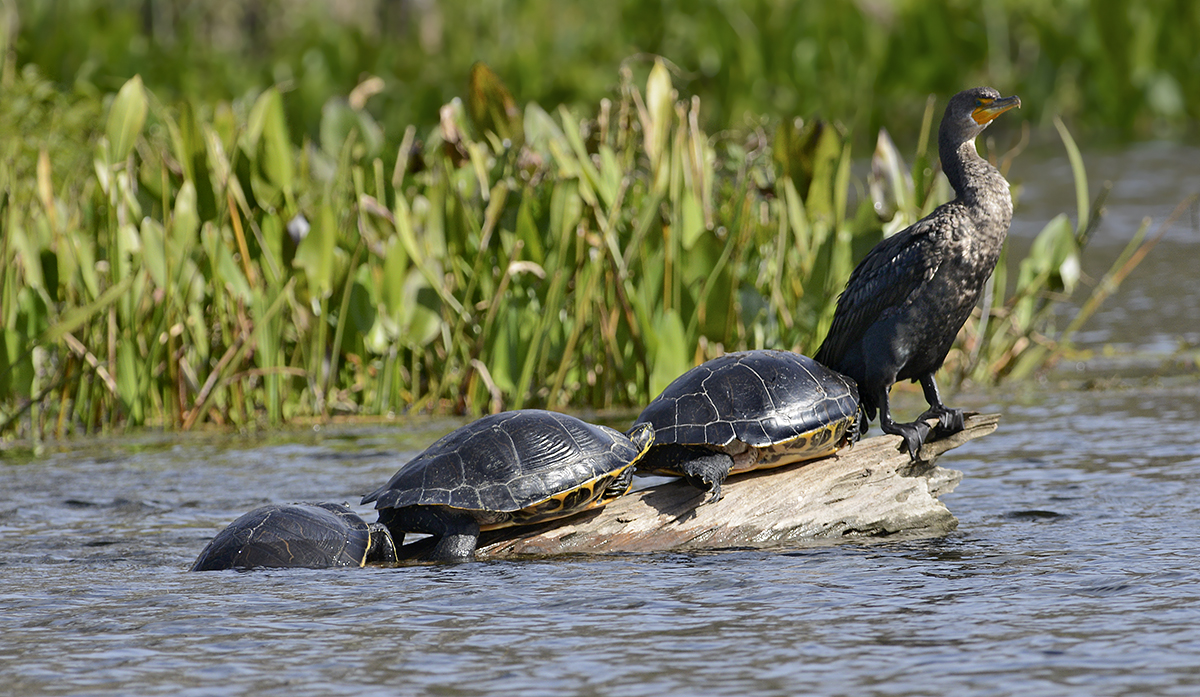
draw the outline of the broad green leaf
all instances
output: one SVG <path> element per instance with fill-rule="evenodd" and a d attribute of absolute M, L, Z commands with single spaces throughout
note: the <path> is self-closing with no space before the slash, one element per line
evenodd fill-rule
<path fill-rule="evenodd" d="M 40 289 L 45 287 L 44 276 L 41 264 L 41 255 L 37 245 L 32 238 L 27 227 L 14 225 L 10 229 L 5 231 L 12 246 L 16 250 L 26 284 L 31 287 Z"/>
<path fill-rule="evenodd" d="M 142 246 L 140 235 L 137 229 L 131 222 L 117 226 L 117 245 L 116 278 L 123 279 L 133 274 L 135 269 L 134 262 L 134 255 L 140 254 Z"/>
<path fill-rule="evenodd" d="M 251 148 L 251 156 L 256 158 L 258 166 L 272 185 L 281 190 L 290 198 L 292 194 L 294 176 L 293 153 L 281 96 L 278 90 L 272 87 L 265 91 L 256 102 L 249 117 L 247 128 L 247 135 Z"/>
<path fill-rule="evenodd" d="M 403 338 L 404 343 L 412 347 L 425 346 L 440 334 L 442 326 L 440 298 L 435 290 L 429 286 L 423 275 L 416 269 L 410 269 L 405 283 L 406 309 L 402 324 L 405 334 Z"/>
<path fill-rule="evenodd" d="M 685 250 L 691 250 L 698 240 L 706 231 L 703 210 L 700 203 L 691 188 L 685 188 L 683 192 L 681 243 Z"/>
<path fill-rule="evenodd" d="M 380 300 L 386 312 L 396 324 L 401 322 L 406 297 L 405 290 L 407 283 L 409 260 L 402 241 L 397 237 L 393 237 L 387 241 L 385 248 L 385 255 L 380 292 Z"/>
<path fill-rule="evenodd" d="M 142 245 L 142 260 L 154 283 L 159 288 L 167 289 L 168 283 L 167 257 L 165 247 L 166 242 L 161 223 L 148 217 L 143 219 L 140 232 Z"/>
<path fill-rule="evenodd" d="M 574 163 L 577 168 L 580 179 L 580 194 L 589 205 L 596 205 L 597 201 L 595 191 L 601 182 L 599 173 L 592 161 L 584 143 L 579 123 L 564 106 L 560 106 L 559 112 L 562 123 L 562 131 L 574 154 Z M 606 192 L 601 191 L 607 205 L 613 203 Z"/>
<path fill-rule="evenodd" d="M 298 246 L 293 264 L 302 269 L 307 276 L 311 292 L 320 297 L 328 297 L 333 290 L 334 252 L 337 236 L 337 227 L 336 218 L 329 205 L 321 205 L 308 233 Z"/>
<path fill-rule="evenodd" d="M 184 250 L 189 250 L 196 245 L 200 223 L 200 219 L 197 208 L 197 189 L 191 180 L 185 180 L 176 194 L 171 231 L 171 238 Z M 174 263 L 179 263 L 180 259 L 175 259 Z"/>
<path fill-rule="evenodd" d="M 906 227 L 916 220 L 912 215 L 916 212 L 912 199 L 913 182 L 902 156 L 885 129 L 881 129 L 877 137 L 876 147 L 871 160 L 871 171 L 868 177 L 868 188 L 875 211 L 881 220 L 889 221 L 899 229 Z"/>
<path fill-rule="evenodd" d="M 30 396 L 35 375 L 32 358 L 32 353 L 25 350 L 27 341 L 24 333 L 18 330 L 5 328 L 0 331 L 0 394 L 25 397 Z"/>
<path fill-rule="evenodd" d="M 110 166 L 127 158 L 142 130 L 147 116 L 148 106 L 141 75 L 135 75 L 122 86 L 111 105 L 105 132 L 110 147 L 108 163 Z"/>
<path fill-rule="evenodd" d="M 129 341 L 122 341 L 117 344 L 117 371 L 113 377 L 116 381 L 119 396 L 122 402 L 129 411 L 130 420 L 136 424 L 144 420 L 139 387 L 138 365 L 142 362 L 138 360 L 137 351 L 135 342 Z"/>
<path fill-rule="evenodd" d="M 281 218 L 275 214 L 268 214 L 263 217 L 260 227 L 262 238 L 263 270 L 267 275 L 268 281 L 274 284 L 282 282 L 284 279 L 280 277 L 283 273 L 284 246 L 285 226 Z"/>
<path fill-rule="evenodd" d="M 229 291 L 246 303 L 252 303 L 254 295 L 246 278 L 241 268 L 226 245 L 218 243 L 216 247 L 217 258 L 215 261 L 217 276 Z"/>
<path fill-rule="evenodd" d="M 651 373 L 651 392 L 655 395 L 660 394 L 671 382 L 690 368 L 689 353 L 683 323 L 677 311 L 672 309 L 665 312 L 656 322 L 654 334 L 653 367 Z"/>
<path fill-rule="evenodd" d="M 657 171 L 667 146 L 673 122 L 675 96 L 669 72 L 662 60 L 656 60 L 648 78 L 645 101 L 647 113 L 643 115 L 644 139 L 646 153 L 650 160 L 653 171 Z"/>
<path fill-rule="evenodd" d="M 536 104 L 530 104 L 525 108 L 524 129 L 528 146 L 537 151 L 545 158 L 552 154 L 552 142 L 561 152 L 567 152 L 570 147 L 562 130 L 554 120 L 552 116 Z"/>
<path fill-rule="evenodd" d="M 556 184 L 551 195 L 550 216 L 550 233 L 556 247 L 558 240 L 568 240 L 578 225 L 583 215 L 584 203 L 578 194 L 579 188 L 577 180 L 564 180 Z M 544 262 L 542 258 L 532 258 L 540 264 Z M 539 257 L 542 255 L 539 249 Z"/>

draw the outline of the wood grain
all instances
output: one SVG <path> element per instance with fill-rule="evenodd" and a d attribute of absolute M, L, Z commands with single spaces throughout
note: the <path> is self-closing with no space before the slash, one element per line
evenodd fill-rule
<path fill-rule="evenodd" d="M 957 520 L 938 497 L 955 489 L 963 474 L 934 464 L 941 454 L 997 429 L 999 414 L 969 415 L 964 431 L 924 444 L 917 462 L 900 450 L 900 436 L 878 436 L 860 441 L 853 448 L 817 461 L 731 477 L 723 486 L 724 497 L 717 503 L 699 505 L 707 495 L 676 479 L 628 494 L 603 509 L 535 528 L 512 528 L 484 534 L 476 554 L 479 560 L 574 554 L 592 554 L 807 546 L 845 539 L 887 536 L 923 537 L 944 535 L 957 527 Z"/>

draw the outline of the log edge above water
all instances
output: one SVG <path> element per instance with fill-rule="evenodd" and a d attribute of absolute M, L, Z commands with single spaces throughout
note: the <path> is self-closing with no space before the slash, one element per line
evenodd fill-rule
<path fill-rule="evenodd" d="M 923 445 L 916 462 L 900 449 L 901 437 L 888 435 L 864 439 L 850 449 L 821 460 L 731 477 L 723 486 L 723 499 L 715 504 L 697 505 L 707 496 L 678 479 L 636 491 L 599 510 L 535 528 L 512 528 L 485 534 L 475 556 L 481 560 L 569 554 L 592 554 L 812 546 L 838 540 L 888 536 L 927 537 L 943 535 L 957 528 L 957 520 L 938 497 L 955 489 L 963 474 L 934 464 L 940 454 L 995 431 L 1000 414 L 971 414 L 963 431 Z"/>

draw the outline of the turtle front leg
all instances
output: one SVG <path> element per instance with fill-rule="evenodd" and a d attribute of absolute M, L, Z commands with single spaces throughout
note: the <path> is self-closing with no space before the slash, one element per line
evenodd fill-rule
<path fill-rule="evenodd" d="M 713 451 L 709 451 L 704 454 L 685 462 L 682 468 L 685 479 L 694 487 L 703 491 L 709 491 L 710 495 L 705 503 L 714 503 L 720 500 L 722 496 L 721 487 L 733 466 L 733 458 L 726 453 Z"/>
<path fill-rule="evenodd" d="M 733 458 L 728 454 L 708 448 L 675 444 L 664 444 L 653 448 L 647 456 L 647 469 L 661 473 L 667 472 L 681 475 L 694 487 L 702 491 L 712 492 L 706 503 L 713 503 L 721 499 L 721 486 L 727 477 L 734 464 Z"/>
<path fill-rule="evenodd" d="M 428 533 L 436 540 L 431 551 L 426 551 L 424 546 L 419 547 L 422 560 L 441 562 L 466 562 L 473 561 L 480 531 L 478 522 L 469 513 L 436 506 L 412 506 L 399 509 L 381 509 L 380 519 L 395 535 L 397 530 Z"/>

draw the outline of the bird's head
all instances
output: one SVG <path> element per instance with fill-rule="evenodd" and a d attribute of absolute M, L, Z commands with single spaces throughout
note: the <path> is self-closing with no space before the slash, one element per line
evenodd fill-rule
<path fill-rule="evenodd" d="M 998 116 L 1015 107 L 1020 107 L 1021 103 L 1018 96 L 1002 97 L 998 91 L 989 87 L 977 87 L 960 92 L 951 98 L 947 106 L 941 127 L 943 139 L 947 137 L 959 144 L 973 139 Z"/>

